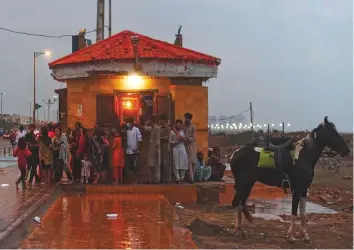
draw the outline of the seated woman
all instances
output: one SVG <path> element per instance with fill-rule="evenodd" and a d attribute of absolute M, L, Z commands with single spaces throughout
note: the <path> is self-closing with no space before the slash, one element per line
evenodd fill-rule
<path fill-rule="evenodd" d="M 209 166 L 204 166 L 204 156 L 202 151 L 198 151 L 197 154 L 197 160 L 195 176 L 195 181 L 199 182 L 202 181 L 207 181 L 211 176 L 211 167 Z"/>
<path fill-rule="evenodd" d="M 209 180 L 212 181 L 221 181 L 223 177 L 226 168 L 225 164 L 222 163 L 220 159 L 220 149 L 219 147 L 215 147 L 212 152 L 208 160 L 207 165 L 211 167 L 211 176 Z"/>

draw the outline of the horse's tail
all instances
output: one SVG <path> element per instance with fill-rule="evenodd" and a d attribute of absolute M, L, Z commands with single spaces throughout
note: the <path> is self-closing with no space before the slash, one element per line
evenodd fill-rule
<path fill-rule="evenodd" d="M 235 151 L 231 157 L 230 162 L 230 166 L 231 170 L 234 180 L 234 189 L 235 193 L 234 194 L 234 198 L 232 202 L 232 206 L 235 207 L 236 207 L 238 202 L 236 200 L 236 193 L 238 189 L 237 186 L 237 179 L 240 178 L 241 171 L 242 167 L 241 166 L 243 165 L 242 162 L 245 158 L 246 154 L 245 153 L 246 147 L 243 147 Z"/>
<path fill-rule="evenodd" d="M 243 164 L 240 164 L 244 159 L 246 155 L 246 152 L 248 148 L 247 146 L 244 146 L 234 152 L 230 159 L 230 164 L 231 170 L 235 181 L 240 170 L 240 166 Z"/>

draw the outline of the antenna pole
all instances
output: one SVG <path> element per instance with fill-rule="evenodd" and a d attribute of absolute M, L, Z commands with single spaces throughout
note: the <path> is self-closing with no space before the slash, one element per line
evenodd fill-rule
<path fill-rule="evenodd" d="M 112 0 L 109 0 L 109 24 L 108 28 L 109 36 L 110 38 L 112 34 Z"/>
<path fill-rule="evenodd" d="M 252 137 L 254 137 L 254 128 L 253 119 L 254 119 L 253 115 L 253 111 L 252 102 L 250 102 L 250 109 L 249 107 L 250 111 L 250 117 L 251 125 Z"/>

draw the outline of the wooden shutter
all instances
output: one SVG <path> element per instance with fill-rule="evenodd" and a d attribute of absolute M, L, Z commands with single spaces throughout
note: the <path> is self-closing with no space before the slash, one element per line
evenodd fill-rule
<path fill-rule="evenodd" d="M 68 117 L 67 100 L 67 88 L 62 88 L 64 89 L 58 89 L 54 91 L 59 95 L 59 110 L 57 114 L 59 121 L 59 123 L 62 128 L 63 129 L 67 128 Z"/>
<path fill-rule="evenodd" d="M 115 113 L 114 100 L 114 95 L 112 94 L 100 94 L 96 96 L 96 121 L 97 125 L 104 127 L 114 126 L 115 123 L 117 123 L 117 114 Z"/>
<path fill-rule="evenodd" d="M 171 94 L 156 94 L 155 97 L 155 110 L 157 118 L 158 120 L 160 115 L 165 115 L 167 116 L 169 121 L 170 121 L 172 117 L 171 113 L 172 107 L 172 101 Z"/>

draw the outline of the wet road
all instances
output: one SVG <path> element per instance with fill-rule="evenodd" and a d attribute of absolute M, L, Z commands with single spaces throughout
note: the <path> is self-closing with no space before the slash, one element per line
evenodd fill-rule
<path fill-rule="evenodd" d="M 189 231 L 179 227 L 176 223 L 173 207 L 169 203 L 164 196 L 155 194 L 150 196 L 146 194 L 142 195 L 131 194 L 117 195 L 99 194 L 79 195 L 70 194 L 59 197 L 42 219 L 41 226 L 36 228 L 24 241 L 22 248 L 139 248 L 184 248 L 186 249 L 197 248 L 191 238 Z M 108 219 L 106 214 L 119 214 L 115 219 Z"/>

